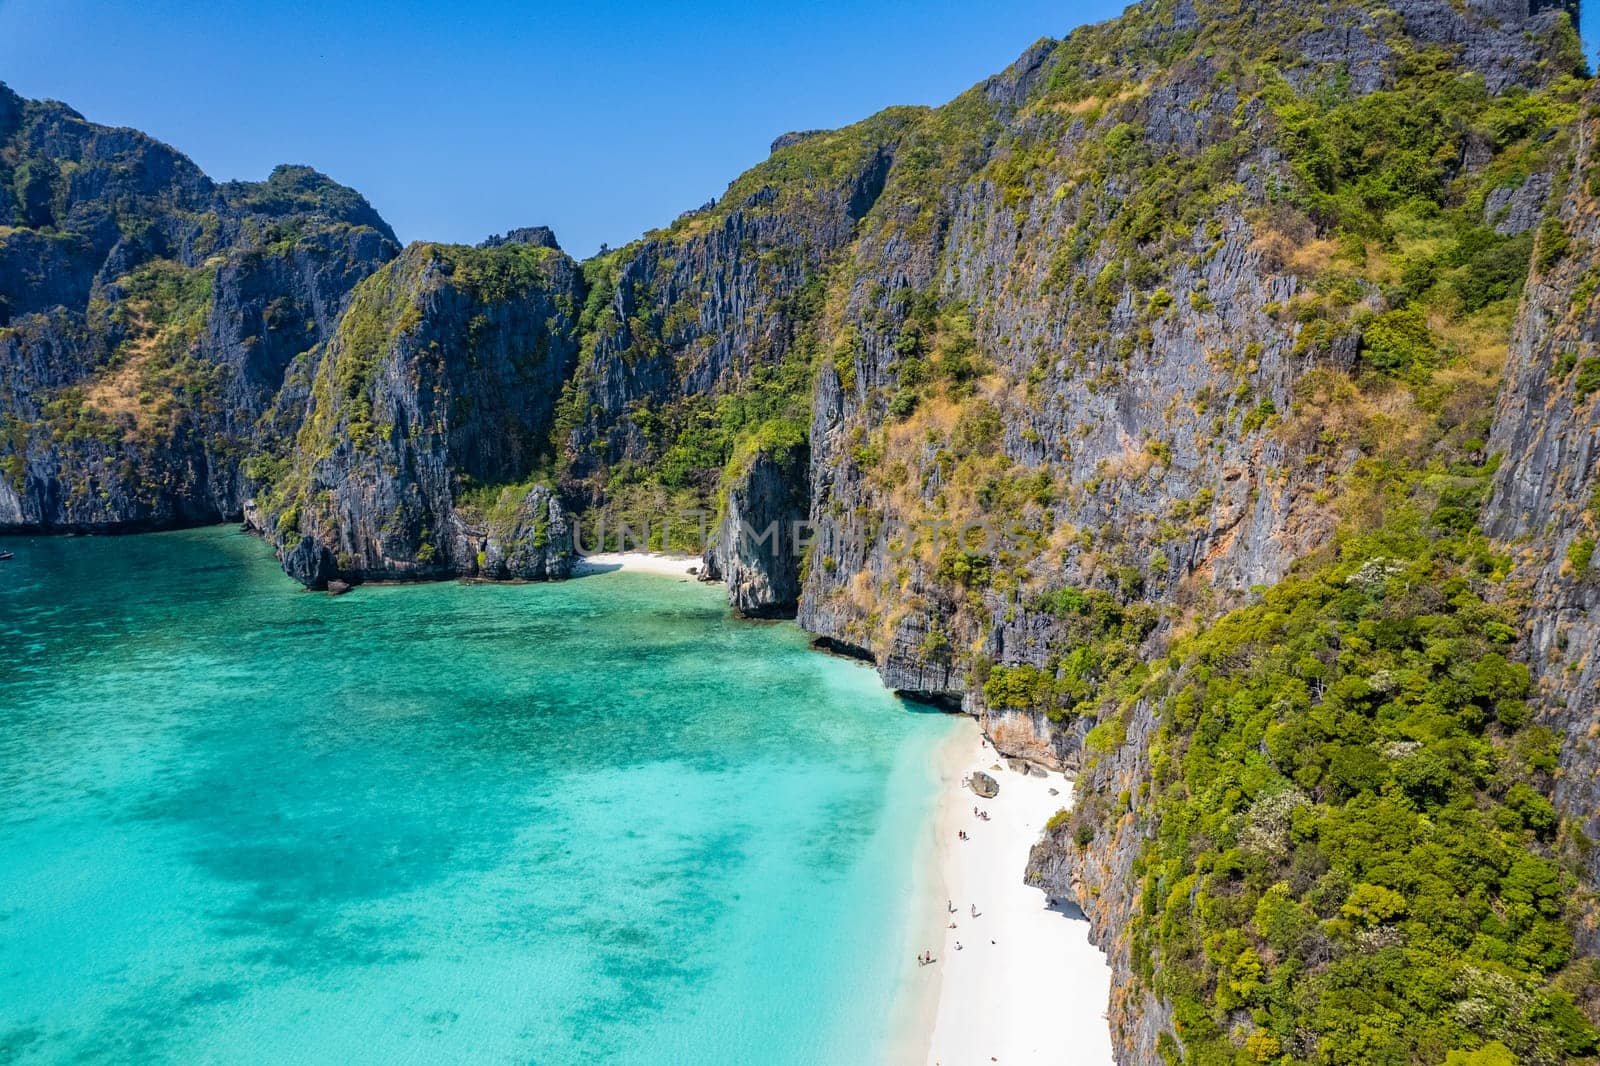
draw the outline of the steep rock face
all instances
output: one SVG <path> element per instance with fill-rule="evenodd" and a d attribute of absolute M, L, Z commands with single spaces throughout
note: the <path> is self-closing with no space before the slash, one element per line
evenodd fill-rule
<path fill-rule="evenodd" d="M 1600 752 L 1596 748 L 1596 728 L 1600 718 L 1600 557 L 1594 550 L 1600 531 L 1600 305 L 1594 299 L 1599 275 L 1592 252 L 1600 243 L 1600 204 L 1596 198 L 1594 149 L 1600 126 L 1585 117 L 1562 201 L 1541 232 L 1540 268 L 1529 281 L 1514 332 L 1507 373 L 1488 447 L 1502 458 L 1485 515 L 1486 531 L 1505 542 L 1515 561 L 1514 577 L 1527 599 L 1527 658 L 1540 684 L 1542 719 L 1564 737 L 1555 800 L 1591 840 L 1600 839 Z M 1600 849 L 1584 848 L 1593 883 L 1600 883 Z M 1589 950 L 1600 950 L 1600 928 L 1585 929 Z M 1589 94 L 1590 108 L 1600 98 Z"/>
<path fill-rule="evenodd" d="M 1319 389 L 1357 364 L 1360 324 L 1318 322 L 1292 310 L 1318 302 L 1304 246 L 1316 232 L 1312 218 L 1270 207 L 1280 190 L 1300 180 L 1283 150 L 1282 116 L 1238 90 L 1228 50 L 1298 56 L 1282 73 L 1293 87 L 1347 80 L 1353 95 L 1394 86 L 1408 51 L 1438 46 L 1494 89 L 1549 78 L 1549 20 L 1509 3 L 1457 7 L 1418 0 L 1385 12 L 1334 4 L 1311 20 L 1272 4 L 1250 11 L 1247 28 L 1186 3 L 1161 6 L 1033 48 L 1008 70 L 940 111 L 941 124 L 921 134 L 949 160 L 931 191 L 924 173 L 898 162 L 852 249 L 843 317 L 811 404 L 814 552 L 799 613 L 803 626 L 842 643 L 873 649 L 886 685 L 987 713 L 973 679 L 990 665 L 1043 667 L 1068 646 L 1060 621 L 1035 605 L 1053 585 L 1095 587 L 1154 604 L 1235 603 L 1253 586 L 1273 583 L 1332 530 L 1325 489 L 1360 454 L 1354 440 L 1328 441 L 1338 428 L 1318 423 Z M 1070 758 L 1074 740 L 1037 713 L 1008 731 L 1022 747 Z M 1173 201 L 1182 223 L 1166 226 L 1149 187 L 1171 181 L 1188 188 Z M 922 159 L 916 132 L 907 136 L 896 159 Z M 1508 193 L 1498 221 L 1521 219 Z M 969 527 L 976 550 L 950 534 Z M 1372 290 L 1361 297 L 1379 311 L 1384 298 Z"/>
<path fill-rule="evenodd" d="M 0 464 L 0 527 L 93 530 L 191 525 L 239 515 L 245 490 L 242 461 L 263 443 L 257 421 L 272 405 L 291 364 L 330 336 L 351 286 L 396 253 L 393 234 L 361 196 L 304 167 L 279 167 L 266 182 L 215 185 L 179 153 L 137 132 L 96 126 L 62 105 L 21 100 L 0 85 L 0 189 L 7 225 L 0 226 Z"/>
<path fill-rule="evenodd" d="M 776 144 L 771 160 L 737 180 L 718 202 L 683 216 L 669 227 L 594 264 L 583 362 L 569 389 L 572 417 L 561 427 L 571 480 L 590 483 L 592 499 L 615 467 L 657 462 L 674 441 L 695 430 L 707 402 L 750 385 L 795 355 L 796 341 L 820 306 L 824 276 L 882 190 L 898 139 L 917 109 L 895 109 L 858 126 Z"/>
<path fill-rule="evenodd" d="M 570 577 L 575 559 L 572 548 L 573 532 L 559 498 L 545 486 L 536 486 L 521 496 L 509 510 L 490 515 L 485 525 L 482 561 L 478 575 L 495 580 L 558 580 Z"/>
<path fill-rule="evenodd" d="M 703 579 L 725 582 L 730 606 L 749 617 L 793 617 L 800 592 L 800 568 L 810 496 L 806 475 L 809 456 L 802 446 L 777 453 L 757 452 L 745 474 L 727 486 L 727 505 L 724 515 L 704 553 Z"/>
<path fill-rule="evenodd" d="M 290 574 L 313 587 L 336 575 L 344 580 L 420 579 L 488 572 L 494 576 L 561 576 L 567 568 L 564 513 L 545 491 L 524 484 L 543 457 L 557 396 L 576 359 L 575 316 L 582 299 L 581 279 L 573 262 L 558 251 L 532 244 L 510 244 L 489 249 L 417 244 L 358 287 L 315 373 L 302 426 L 260 499 L 261 527 L 276 541 Z"/>
<path fill-rule="evenodd" d="M 1149 701 L 1141 701 L 1133 710 L 1125 743 L 1091 765 L 1072 786 L 1080 804 L 1084 795 L 1137 797 L 1125 812 L 1111 821 L 1094 840 L 1082 844 L 1073 838 L 1073 826 L 1064 822 L 1049 830 L 1031 850 L 1025 877 L 1027 883 L 1078 905 L 1090 922 L 1090 940 L 1106 953 L 1113 978 L 1107 1014 L 1119 1063 L 1158 1063 L 1162 1036 L 1173 1031 L 1172 1008 L 1135 979 L 1127 926 L 1139 902 L 1142 886 L 1138 865 L 1151 828 L 1144 815 L 1141 788 L 1149 779 L 1150 742 L 1155 733 L 1156 712 Z"/>
<path fill-rule="evenodd" d="M 1176 0 L 1030 48 L 1011 68 L 940 109 L 895 109 L 846 130 L 787 135 L 718 201 L 578 270 L 538 228 L 491 239 L 479 250 L 418 245 L 356 286 L 368 258 L 392 255 L 387 236 L 348 199 L 300 172 L 277 173 L 262 191 L 210 185 L 151 147 L 166 227 L 124 242 L 113 218 L 59 207 L 61 177 L 12 165 L 2 253 L 18 257 L 0 349 L 8 376 L 0 523 L 33 528 L 203 522 L 254 491 L 247 513 L 299 580 L 564 576 L 574 509 L 708 505 L 732 468 L 708 563 L 745 613 L 797 613 L 825 646 L 874 659 L 891 688 L 979 716 L 1001 749 L 1079 771 L 1080 828 L 1057 827 L 1034 853 L 1029 878 L 1081 904 L 1114 966 L 1113 1032 L 1124 1063 L 1177 1052 L 1176 1012 L 1137 977 L 1128 931 L 1140 904 L 1140 858 L 1161 829 L 1146 791 L 1166 708 L 1111 684 L 1110 662 L 1134 685 L 1179 629 L 1199 627 L 1277 581 L 1378 500 L 1335 501 L 1366 465 L 1424 463 L 1434 442 L 1450 455 L 1439 493 L 1474 480 L 1482 462 L 1478 402 L 1492 393 L 1499 342 L 1454 319 L 1436 336 L 1427 314 L 1510 301 L 1538 234 L 1539 260 L 1492 444 L 1506 456 L 1488 524 L 1499 537 L 1532 538 L 1520 567 L 1543 610 L 1528 641 L 1569 747 L 1560 798 L 1577 815 L 1595 805 L 1586 730 L 1593 714 L 1595 605 L 1583 544 L 1593 536 L 1594 355 L 1585 254 L 1545 259 L 1544 248 L 1593 240 L 1582 175 L 1562 186 L 1543 152 L 1562 102 L 1488 95 L 1508 87 L 1544 88 L 1570 68 L 1555 13 L 1508 1 L 1231 5 Z M 237 412 L 211 401 L 147 408 L 139 388 L 105 389 L 117 368 L 186 366 L 205 345 Z M 803 567 L 739 541 L 738 528 L 804 515 L 816 534 Z M 1436 441 L 1422 433 L 1424 389 L 1451 394 Z M 128 453 L 152 416 L 174 417 L 159 453 Z M 1564 196 L 1560 237 L 1538 224 L 1551 188 Z M 297 210 L 338 221 L 289 236 L 280 221 Z M 0 131 L 17 129 L 28 107 L 0 97 Z M 1425 82 L 1460 107 L 1443 114 L 1413 84 Z M 37 119 L 38 144 L 79 119 Z M 1237 1009 L 1225 1020 L 1242 1042 L 1255 1023 Z M 215 208 L 222 245 L 191 214 Z"/>
<path fill-rule="evenodd" d="M 532 245 L 560 251 L 560 247 L 553 231 L 545 226 L 515 228 L 502 235 L 496 234 L 481 242 L 477 247 L 482 248 L 492 248 L 517 244 Z"/>

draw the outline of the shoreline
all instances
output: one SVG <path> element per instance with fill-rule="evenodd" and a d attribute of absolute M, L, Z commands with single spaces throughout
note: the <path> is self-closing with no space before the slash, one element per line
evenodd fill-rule
<path fill-rule="evenodd" d="M 914 954 L 931 949 L 937 961 L 925 967 L 908 958 L 907 1001 L 898 1011 L 897 1062 L 950 1066 L 990 1062 L 1092 1066 L 1113 1064 L 1107 1009 L 1111 974 L 1104 953 L 1088 942 L 1088 924 L 1075 909 L 1050 904 L 1043 892 L 1022 883 L 1029 853 L 1050 817 L 1073 801 L 1071 783 L 1054 771 L 1043 778 L 1012 771 L 989 743 L 975 721 L 966 718 L 938 759 L 938 793 L 931 834 L 917 854 L 921 869 L 915 876 L 919 913 L 913 918 Z M 974 769 L 989 773 L 1000 785 L 998 796 L 983 800 L 962 783 Z M 973 816 L 974 805 L 991 816 L 987 821 Z"/>
<path fill-rule="evenodd" d="M 619 571 L 630 571 L 685 578 L 697 578 L 702 562 L 701 557 L 672 555 L 650 552 L 631 551 L 621 552 L 594 553 L 578 557 L 571 574 L 572 579 Z"/>
<path fill-rule="evenodd" d="M 913 858 L 910 898 L 914 913 L 905 930 L 905 951 L 914 956 L 943 944 L 948 919 L 944 917 L 944 902 L 948 897 L 948 861 L 944 829 L 951 805 L 950 796 L 962 793 L 962 783 L 976 740 L 982 737 L 975 721 L 962 715 L 955 731 L 939 745 L 933 761 L 932 780 L 934 795 L 926 826 L 919 836 Z M 896 1066 L 923 1066 L 934 1061 L 931 1053 L 943 986 L 941 965 L 920 966 L 913 961 L 894 1013 L 887 1059 Z"/>

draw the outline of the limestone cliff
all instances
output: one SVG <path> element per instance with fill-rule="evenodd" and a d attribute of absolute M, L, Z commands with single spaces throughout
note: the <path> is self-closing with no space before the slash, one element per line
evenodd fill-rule
<path fill-rule="evenodd" d="M 299 581 L 566 576 L 575 521 L 605 513 L 651 530 L 653 547 L 696 548 L 741 613 L 797 618 L 827 646 L 871 659 L 891 688 L 978 716 L 1000 748 L 1077 772 L 1079 808 L 1035 849 L 1029 878 L 1080 903 L 1114 966 L 1113 1035 L 1124 1063 L 1180 1057 L 1187 1042 L 1261 1060 L 1362 1061 L 1325 1050 L 1334 1022 L 1300 1023 L 1253 1000 L 1268 970 L 1292 999 L 1303 977 L 1401 950 L 1400 904 L 1310 860 L 1282 883 L 1305 897 L 1307 966 L 1261 937 L 1160 957 L 1159 908 L 1219 903 L 1194 887 L 1232 863 L 1289 864 L 1289 818 L 1299 800 L 1337 809 L 1343 772 L 1373 795 L 1413 791 L 1428 811 L 1429 734 L 1350 743 L 1267 798 L 1244 795 L 1294 753 L 1212 787 L 1174 769 L 1194 746 L 1182 714 L 1208 687 L 1248 671 L 1260 649 L 1194 652 L 1194 637 L 1295 581 L 1352 599 L 1350 625 L 1413 631 L 1494 598 L 1525 627 L 1479 624 L 1472 638 L 1512 644 L 1538 680 L 1537 716 L 1564 737 L 1557 774 L 1538 757 L 1489 774 L 1490 761 L 1536 746 L 1520 720 L 1515 670 L 1440 684 L 1483 701 L 1440 760 L 1478 751 L 1472 806 L 1539 860 L 1563 853 L 1598 883 L 1595 758 L 1597 489 L 1594 127 L 1568 8 L 1508 0 L 1276 3 L 1162 0 L 1029 49 L 1011 67 L 940 108 L 894 108 L 843 130 L 786 134 L 718 199 L 625 247 L 577 265 L 537 226 L 469 247 L 417 244 L 402 251 L 365 201 L 308 170 L 283 167 L 261 185 L 214 185 L 170 148 L 0 93 L 0 481 L 0 529 L 130 529 L 248 517 Z M 1587 1044 L 1570 1006 L 1588 986 L 1554 947 L 1522 976 L 1517 1054 L 1540 1063 Z M 1274 677 L 1313 709 L 1347 696 L 1377 720 L 1407 686 L 1388 668 L 1326 685 L 1369 633 Z M 1433 1032 L 1382 1049 L 1421 1062 L 1480 1047 L 1491 1030 L 1480 975 L 1459 973 Z M 1241 810 L 1222 836 L 1173 843 L 1172 804 L 1235 789 Z M 1451 599 L 1415 590 L 1379 549 L 1449 557 Z M 1513 885 L 1487 903 L 1478 941 L 1510 929 Z M 694 543 L 692 511 L 710 519 L 711 543 Z M 1547 791 L 1572 829 L 1542 819 Z M 1480 545 L 1480 521 L 1513 561 Z"/>
<path fill-rule="evenodd" d="M 480 249 L 417 244 L 360 284 L 315 370 L 292 449 L 257 466 L 273 465 L 259 503 L 259 527 L 279 545 L 291 574 L 311 586 L 330 580 L 421 579 L 447 576 L 560 577 L 571 567 L 564 512 L 547 488 L 526 483 L 543 461 L 557 396 L 576 359 L 575 326 L 583 289 L 576 265 L 558 250 L 533 243 L 513 242 Z"/>
<path fill-rule="evenodd" d="M 266 182 L 214 184 L 181 154 L 135 131 L 96 126 L 61 104 L 22 100 L 0 85 L 0 435 L 5 441 L 0 493 L 0 529 L 100 530 L 189 525 L 238 517 L 247 491 L 241 465 L 271 434 L 259 423 L 287 379 L 334 330 L 351 287 L 397 252 L 392 232 L 359 195 L 304 167 L 279 167 Z"/>
<path fill-rule="evenodd" d="M 806 523 L 809 501 L 807 477 L 808 455 L 804 446 L 774 451 L 758 451 L 748 462 L 748 469 L 728 485 L 724 514 L 704 550 L 702 579 L 726 584 L 729 604 L 746 617 L 794 617 L 801 589 L 800 570 L 807 539 Z"/>
<path fill-rule="evenodd" d="M 1589 94 L 1570 163 L 1559 175 L 1564 191 L 1541 231 L 1540 265 L 1529 282 L 1517 319 L 1503 386 L 1488 447 L 1501 458 L 1492 495 L 1485 509 L 1485 527 L 1513 553 L 1519 595 L 1526 598 L 1527 659 L 1540 683 L 1542 716 L 1564 739 L 1555 799 L 1575 821 L 1574 842 L 1596 885 L 1600 885 L 1600 853 L 1591 842 L 1600 839 L 1600 754 L 1595 748 L 1600 712 L 1600 561 L 1594 550 L 1600 531 L 1600 309 L 1594 298 L 1600 275 L 1593 256 L 1600 243 L 1600 172 L 1595 169 L 1595 141 L 1600 132 L 1592 110 L 1600 98 Z M 1582 933 L 1591 951 L 1600 950 L 1600 933 L 1592 905 Z"/>

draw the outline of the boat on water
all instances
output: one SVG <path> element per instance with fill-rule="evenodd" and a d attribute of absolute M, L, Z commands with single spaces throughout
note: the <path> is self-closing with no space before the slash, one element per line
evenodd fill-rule
<path fill-rule="evenodd" d="M 0 550 L 0 561 L 10 560 L 14 558 L 14 552 L 8 551 Z"/>

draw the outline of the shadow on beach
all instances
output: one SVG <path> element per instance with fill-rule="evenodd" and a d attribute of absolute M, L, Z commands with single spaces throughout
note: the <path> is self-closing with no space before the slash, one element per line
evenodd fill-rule
<path fill-rule="evenodd" d="M 1087 916 L 1075 902 L 1057 897 L 1047 897 L 1047 910 L 1055 912 L 1075 921 L 1087 921 Z"/>

